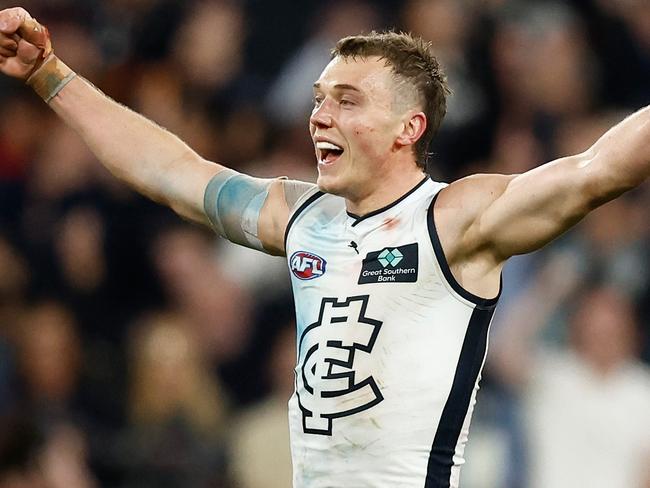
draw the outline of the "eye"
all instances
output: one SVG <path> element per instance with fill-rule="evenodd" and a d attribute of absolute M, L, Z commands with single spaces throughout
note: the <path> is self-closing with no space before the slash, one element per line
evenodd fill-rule
<path fill-rule="evenodd" d="M 340 100 L 339 104 L 342 106 L 352 106 L 356 104 L 351 100 L 343 98 L 343 99 Z"/>
<path fill-rule="evenodd" d="M 321 105 L 323 101 L 323 97 L 320 95 L 315 95 L 313 98 L 313 103 L 314 107 L 317 107 Z"/>

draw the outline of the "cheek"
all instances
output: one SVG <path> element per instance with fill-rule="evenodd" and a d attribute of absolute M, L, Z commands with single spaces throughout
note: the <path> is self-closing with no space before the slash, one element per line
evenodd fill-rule
<path fill-rule="evenodd" d="M 386 153 L 390 146 L 390 137 L 380 129 L 374 126 L 363 125 L 355 128 L 354 133 L 358 149 L 361 150 L 366 157 L 375 157 Z"/>

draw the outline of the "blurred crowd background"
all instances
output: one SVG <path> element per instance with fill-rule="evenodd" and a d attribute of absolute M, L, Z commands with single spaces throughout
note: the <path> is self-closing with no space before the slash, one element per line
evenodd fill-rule
<path fill-rule="evenodd" d="M 0 479 L 1 488 L 78 488 L 97 487 L 288 488 L 290 473 L 286 403 L 292 391 L 295 356 L 293 307 L 285 261 L 235 247 L 143 199 L 107 174 L 75 134 L 66 128 L 33 93 L 12 80 L 0 79 Z M 203 156 L 254 175 L 315 180 L 315 160 L 307 129 L 312 84 L 328 60 L 333 42 L 345 35 L 389 27 L 409 31 L 431 40 L 454 91 L 443 127 L 432 148 L 431 175 L 446 182 L 474 172 L 520 173 L 554 158 L 584 151 L 610 126 L 650 101 L 650 2 L 643 0 L 510 1 L 500 0 L 265 1 L 261 0 L 24 0 L 21 4 L 50 28 L 56 52 L 72 67 L 111 96 L 179 135 Z M 650 487 L 650 188 L 647 184 L 594 212 L 573 230 L 539 252 L 511 260 L 504 274 L 504 292 L 495 322 L 462 478 L 464 488 Z"/>

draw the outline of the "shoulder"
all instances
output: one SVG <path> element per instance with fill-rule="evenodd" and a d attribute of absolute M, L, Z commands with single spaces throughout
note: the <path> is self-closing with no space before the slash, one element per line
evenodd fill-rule
<path fill-rule="evenodd" d="M 436 203 L 436 208 L 447 210 L 461 211 L 463 216 L 469 220 L 478 215 L 495 200 L 504 193 L 509 184 L 517 175 L 489 174 L 475 174 L 460 179 L 453 182 L 441 191 Z"/>
<path fill-rule="evenodd" d="M 289 213 L 289 218 L 284 235 L 285 249 L 291 232 L 297 227 L 303 228 L 308 227 L 326 227 L 335 218 L 345 211 L 345 199 L 319 190 L 317 186 L 313 186 L 298 199 L 296 200 Z"/>
<path fill-rule="evenodd" d="M 440 191 L 433 209 L 436 225 L 448 259 L 452 262 L 455 258 L 480 250 L 481 243 L 485 241 L 480 237 L 481 227 L 481 218 L 492 203 L 502 195 L 516 175 L 488 174 L 475 174 L 455 181 Z"/>
<path fill-rule="evenodd" d="M 325 194 L 318 189 L 317 185 L 312 183 L 298 182 L 291 180 L 282 181 L 285 198 L 290 210 L 290 217 L 298 216 L 302 212 Z"/>
<path fill-rule="evenodd" d="M 638 385 L 639 391 L 642 391 L 646 402 L 648 402 L 648 406 L 650 406 L 650 367 L 639 361 L 630 364 L 628 368 L 628 377 L 631 383 Z"/>

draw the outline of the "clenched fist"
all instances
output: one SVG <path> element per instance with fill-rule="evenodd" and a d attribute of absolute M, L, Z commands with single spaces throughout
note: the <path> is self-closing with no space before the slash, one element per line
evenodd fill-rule
<path fill-rule="evenodd" d="M 52 51 L 49 33 L 46 27 L 40 24 L 23 8 L 17 7 L 0 11 L 0 72 L 6 75 L 20 79 L 27 80 L 32 73 L 37 70 Z"/>

